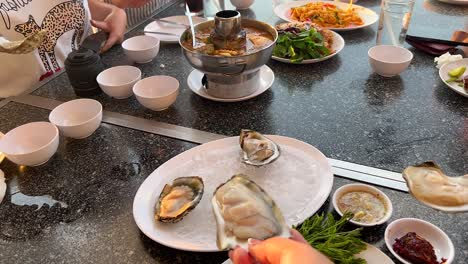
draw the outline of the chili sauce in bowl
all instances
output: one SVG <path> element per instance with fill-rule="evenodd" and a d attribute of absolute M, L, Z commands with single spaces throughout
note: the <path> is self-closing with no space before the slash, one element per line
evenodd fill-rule
<path fill-rule="evenodd" d="M 376 188 L 369 185 L 361 184 L 350 184 L 343 186 L 336 190 L 333 196 L 333 205 L 336 211 L 342 216 L 345 212 L 352 212 L 354 215 L 350 222 L 360 226 L 373 226 L 385 223 L 391 216 L 393 209 L 391 201 L 383 192 Z"/>

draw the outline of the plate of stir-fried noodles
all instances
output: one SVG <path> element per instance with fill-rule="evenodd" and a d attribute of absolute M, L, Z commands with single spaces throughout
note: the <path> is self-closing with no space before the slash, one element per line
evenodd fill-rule
<path fill-rule="evenodd" d="M 367 8 L 349 3 L 333 1 L 294 1 L 279 5 L 273 10 L 278 17 L 289 22 L 310 22 L 331 30 L 338 31 L 344 31 L 362 28 L 374 24 L 378 19 L 378 15 L 373 11 Z"/>

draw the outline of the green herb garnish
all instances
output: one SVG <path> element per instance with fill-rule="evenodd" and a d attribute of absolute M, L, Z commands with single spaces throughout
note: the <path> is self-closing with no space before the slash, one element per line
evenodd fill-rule
<path fill-rule="evenodd" d="M 327 256 L 337 264 L 363 264 L 367 263 L 364 259 L 356 258 L 353 256 L 366 249 L 366 244 L 359 238 L 362 228 L 358 228 L 351 231 L 344 231 L 343 228 L 346 223 L 353 217 L 353 214 L 348 212 L 344 214 L 342 218 L 337 221 L 330 212 L 326 217 L 323 215 L 315 215 L 307 219 L 299 226 L 293 227 L 296 229 L 302 234 L 309 244 Z"/>
<path fill-rule="evenodd" d="M 290 59 L 294 63 L 298 63 L 308 59 L 318 59 L 330 55 L 330 50 L 325 47 L 324 36 L 313 28 L 307 30 L 295 28 L 290 28 L 280 32 L 276 45 L 273 51 L 273 55 L 278 57 Z"/>

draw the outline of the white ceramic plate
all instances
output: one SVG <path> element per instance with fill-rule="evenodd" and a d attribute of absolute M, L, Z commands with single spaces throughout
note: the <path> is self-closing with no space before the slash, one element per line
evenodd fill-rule
<path fill-rule="evenodd" d="M 377 248 L 369 244 L 367 244 L 367 249 L 355 255 L 355 257 L 364 259 L 369 264 L 395 264 L 390 258 Z M 230 259 L 229 259 L 222 263 L 223 264 L 233 264 Z"/>
<path fill-rule="evenodd" d="M 311 2 L 320 2 L 332 4 L 336 5 L 339 9 L 348 9 L 349 3 L 338 2 L 332 1 L 307 1 L 301 0 L 303 1 L 294 1 L 282 4 L 275 7 L 274 11 L 277 16 L 284 20 L 290 22 L 294 22 L 290 16 L 290 10 L 292 7 L 296 7 L 304 5 Z M 357 5 L 353 5 L 353 7 L 358 14 L 363 20 L 364 24 L 359 26 L 352 26 L 345 28 L 333 28 L 331 27 L 327 29 L 337 31 L 347 31 L 366 27 L 371 25 L 378 21 L 378 15 L 373 11 L 367 8 Z"/>
<path fill-rule="evenodd" d="M 144 29 L 144 31 L 154 31 L 168 33 L 177 34 L 178 36 L 163 35 L 161 34 L 145 33 L 145 35 L 153 36 L 159 38 L 161 42 L 166 43 L 179 43 L 180 36 L 186 29 L 182 26 L 174 25 L 162 22 L 157 21 L 153 21 L 147 25 Z M 188 26 L 190 25 L 187 16 L 172 16 L 170 17 L 161 18 L 161 19 L 178 23 L 181 23 Z M 206 21 L 206 18 L 196 17 L 192 17 L 194 25 Z"/>
<path fill-rule="evenodd" d="M 442 81 L 451 89 L 457 93 L 466 97 L 468 97 L 468 92 L 462 87 L 458 86 L 458 84 L 454 83 L 449 83 L 445 81 L 451 77 L 448 74 L 448 72 L 456 68 L 461 66 L 465 66 L 468 68 L 468 58 L 464 58 L 464 59 L 457 61 L 448 63 L 443 65 L 439 70 L 439 75 Z M 468 75 L 468 69 L 467 69 L 463 75 L 463 76 L 458 79 L 462 79 L 464 76 Z"/>
<path fill-rule="evenodd" d="M 274 81 L 275 77 L 273 71 L 267 66 L 265 65 L 260 68 L 260 87 L 253 94 L 243 97 L 231 99 L 227 99 L 219 98 L 209 95 L 205 90 L 203 86 L 201 81 L 203 77 L 203 73 L 197 70 L 193 70 L 189 75 L 187 79 L 188 86 L 193 92 L 202 97 L 211 100 L 221 102 L 235 102 L 244 101 L 255 97 L 261 94 L 270 88 Z"/>
<path fill-rule="evenodd" d="M 141 185 L 135 196 L 133 206 L 133 214 L 136 224 L 145 235 L 157 242 L 170 247 L 182 250 L 202 252 L 212 252 L 219 251 L 216 245 L 216 226 L 211 205 L 212 194 L 218 186 L 226 181 L 235 174 L 242 173 L 248 175 L 272 197 L 282 211 L 288 225 L 299 224 L 318 210 L 329 196 L 333 182 L 333 175 L 327 159 L 320 151 L 310 145 L 295 139 L 281 136 L 267 136 L 281 147 L 281 156 L 274 162 L 266 166 L 258 167 L 247 165 L 241 162 L 241 153 L 238 137 L 232 137 L 211 142 L 195 147 L 180 154 L 166 162 L 154 171 Z M 172 182 L 176 177 L 197 175 L 203 178 L 204 184 L 204 195 L 198 206 L 178 223 L 156 223 L 154 219 L 154 206 L 164 185 Z"/>
<path fill-rule="evenodd" d="M 345 42 L 343 38 L 337 33 L 332 31 L 334 35 L 334 39 L 333 43 L 332 48 L 335 52 L 325 57 L 317 59 L 313 59 L 303 60 L 302 62 L 298 63 L 294 63 L 289 59 L 273 56 L 272 57 L 273 60 L 276 60 L 282 62 L 294 64 L 310 64 L 320 62 L 331 58 L 336 55 L 344 48 L 345 44 Z"/>
<path fill-rule="evenodd" d="M 443 264 L 449 264 L 453 261 L 455 253 L 454 247 L 452 241 L 446 234 L 446 233 L 436 226 L 424 220 L 413 218 L 401 218 L 390 223 L 386 228 L 384 237 L 388 250 L 399 260 L 405 264 L 411 264 L 411 263 L 402 258 L 394 251 L 392 246 L 397 238 L 400 238 L 410 232 L 414 232 L 429 242 L 433 246 L 436 256 L 439 262 L 443 258 L 448 260 Z"/>
<path fill-rule="evenodd" d="M 468 5 L 468 0 L 439 0 L 440 2 L 449 3 L 447 4 L 462 5 Z"/>

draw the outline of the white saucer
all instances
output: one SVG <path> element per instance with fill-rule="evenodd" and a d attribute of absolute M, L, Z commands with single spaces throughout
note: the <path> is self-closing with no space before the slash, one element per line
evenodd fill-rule
<path fill-rule="evenodd" d="M 189 75 L 187 79 L 187 83 L 189 87 L 193 92 L 202 97 L 211 100 L 221 102 L 235 102 L 247 100 L 255 97 L 261 94 L 270 88 L 274 81 L 275 77 L 273 71 L 267 66 L 265 65 L 260 68 L 260 86 L 257 91 L 250 95 L 243 97 L 230 99 L 226 99 L 214 97 L 206 93 L 205 89 L 202 85 L 201 81 L 203 77 L 203 73 L 197 70 L 193 70 Z"/>
<path fill-rule="evenodd" d="M 144 29 L 146 31 L 152 31 L 168 33 L 177 34 L 175 36 L 159 34 L 149 33 L 145 33 L 145 35 L 157 37 L 161 42 L 166 43 L 178 43 L 180 36 L 186 29 L 182 26 L 174 25 L 167 23 L 154 21 L 147 25 Z M 172 16 L 170 17 L 166 17 L 161 19 L 164 20 L 179 23 L 189 26 L 190 25 L 187 16 Z M 201 17 L 192 17 L 194 25 L 195 24 L 206 21 L 206 19 Z"/>

